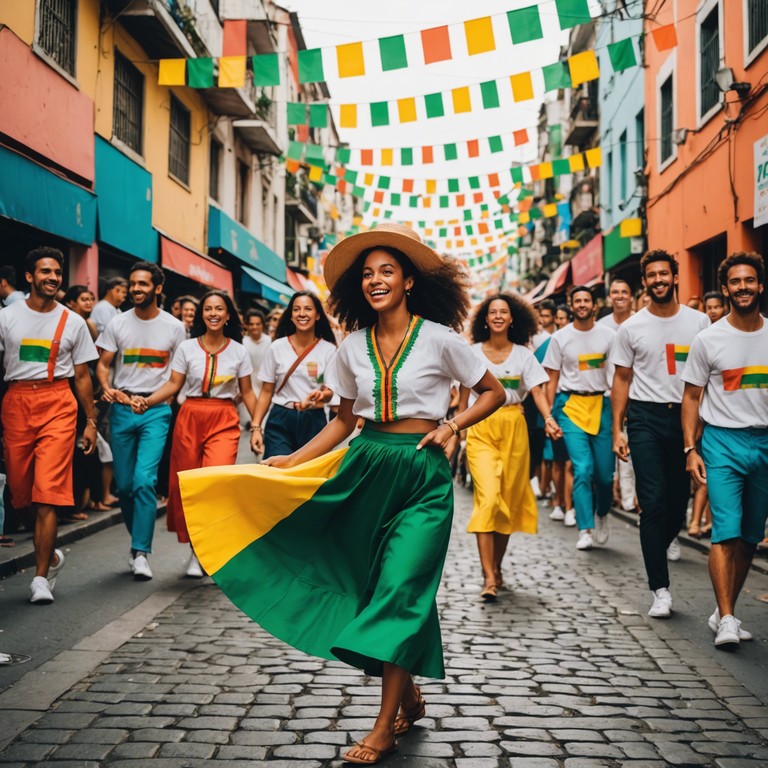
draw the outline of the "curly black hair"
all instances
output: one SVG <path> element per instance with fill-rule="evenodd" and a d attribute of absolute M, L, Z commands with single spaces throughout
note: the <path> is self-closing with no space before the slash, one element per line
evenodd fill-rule
<path fill-rule="evenodd" d="M 756 272 L 759 284 L 763 284 L 764 280 L 765 266 L 763 258 L 760 254 L 753 252 L 738 251 L 731 254 L 720 263 L 718 271 L 718 277 L 720 285 L 727 285 L 728 276 L 728 272 L 731 267 L 739 265 L 744 265 L 751 266 Z"/>
<path fill-rule="evenodd" d="M 316 337 L 321 338 L 335 345 L 337 344 L 336 339 L 327 316 L 319 299 L 315 294 L 307 291 L 302 291 L 294 294 L 291 298 L 287 306 L 281 316 L 276 328 L 275 339 L 289 336 L 296 333 L 296 327 L 292 320 L 292 311 L 296 299 L 300 297 L 309 297 L 313 302 L 317 315 L 317 319 L 314 331 Z"/>
<path fill-rule="evenodd" d="M 487 324 L 487 315 L 491 303 L 496 300 L 501 300 L 506 302 L 511 313 L 512 321 L 507 333 L 508 339 L 515 344 L 527 345 L 538 329 L 538 322 L 532 308 L 521 297 L 506 293 L 498 293 L 487 298 L 478 306 L 473 315 L 471 326 L 471 336 L 474 343 L 486 341 L 490 338 L 490 330 Z"/>
<path fill-rule="evenodd" d="M 224 326 L 223 332 L 225 337 L 232 339 L 238 343 L 242 343 L 242 328 L 238 314 L 238 310 L 230 296 L 226 292 L 219 290 L 211 290 L 205 293 L 197 305 L 194 319 L 190 334 L 191 338 L 199 337 L 204 335 L 207 329 L 203 319 L 203 310 L 206 300 L 211 297 L 216 297 L 221 299 L 225 304 L 229 317 Z"/>
<path fill-rule="evenodd" d="M 362 275 L 366 258 L 374 250 L 384 251 L 397 260 L 403 271 L 404 278 L 413 277 L 414 284 L 406 300 L 408 311 L 424 318 L 460 331 L 469 311 L 470 301 L 466 291 L 468 280 L 459 263 L 453 260 L 443 259 L 439 269 L 422 273 L 403 252 L 390 247 L 376 246 L 362 252 L 351 267 L 338 279 L 331 292 L 328 302 L 329 307 L 342 325 L 350 332 L 374 325 L 378 318 L 377 312 L 369 304 L 362 290 Z"/>

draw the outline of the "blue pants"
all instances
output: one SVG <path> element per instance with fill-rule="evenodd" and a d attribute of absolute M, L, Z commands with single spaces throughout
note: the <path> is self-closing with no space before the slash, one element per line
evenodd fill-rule
<path fill-rule="evenodd" d="M 110 437 L 114 460 L 114 476 L 125 523 L 132 537 L 131 548 L 136 551 L 151 552 L 153 535 L 157 512 L 156 484 L 159 464 L 163 453 L 171 419 L 171 408 L 167 405 L 156 406 L 141 414 L 135 414 L 128 405 L 114 404 L 110 410 L 111 433 Z"/>
<path fill-rule="evenodd" d="M 327 421 L 324 409 L 314 409 L 303 411 L 292 409 L 279 405 L 273 405 L 264 430 L 264 458 L 290 454 L 302 447 L 318 434 L 326 426 Z"/>
<path fill-rule="evenodd" d="M 578 530 L 593 529 L 595 510 L 600 518 L 608 514 L 612 500 L 613 477 L 615 466 L 612 437 L 612 422 L 610 402 L 606 396 L 603 400 L 600 427 L 597 435 L 590 435 L 572 422 L 562 409 L 568 399 L 567 395 L 557 394 L 554 405 L 554 417 L 561 428 L 574 473 L 573 497 Z"/>

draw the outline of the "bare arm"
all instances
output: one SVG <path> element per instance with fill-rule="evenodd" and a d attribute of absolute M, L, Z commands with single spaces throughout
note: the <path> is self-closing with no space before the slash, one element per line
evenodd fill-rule
<path fill-rule="evenodd" d="M 186 380 L 186 374 L 172 370 L 170 379 L 157 390 L 145 399 L 146 407 L 151 407 L 162 403 L 175 396 L 182 388 Z"/>
<path fill-rule="evenodd" d="M 262 384 L 262 388 L 252 413 L 252 432 L 251 447 L 254 452 L 260 454 L 264 452 L 263 434 L 261 426 L 264 418 L 271 404 L 275 388 L 275 383 L 270 383 L 266 382 Z"/>
<path fill-rule="evenodd" d="M 238 379 L 239 392 L 247 410 L 251 417 L 251 422 L 253 425 L 253 416 L 256 409 L 257 402 L 257 398 L 253 390 L 252 383 L 250 375 Z M 261 438 L 261 432 L 258 430 L 251 430 L 250 447 L 253 452 L 257 452 L 256 447 L 257 436 Z"/>
<path fill-rule="evenodd" d="M 83 443 L 84 453 L 89 456 L 96 448 L 96 413 L 94 404 L 92 380 L 87 364 L 82 363 L 74 365 L 74 389 L 78 402 L 85 413 L 87 419 L 83 437 Z"/>
<path fill-rule="evenodd" d="M 539 412 L 544 420 L 544 424 L 545 434 L 551 439 L 556 440 L 562 437 L 562 431 L 553 416 L 551 407 L 544 388 L 549 384 L 535 386 L 530 392 L 530 394 Z"/>
<path fill-rule="evenodd" d="M 546 389 L 546 396 L 550 409 L 553 407 L 554 401 L 556 394 L 560 376 L 560 370 L 556 369 L 545 368 L 545 369 L 549 376 L 549 382 L 545 385 Z"/>
<path fill-rule="evenodd" d="M 703 388 L 686 382 L 683 395 L 681 413 L 684 447 L 694 446 L 693 450 L 689 451 L 686 460 L 686 468 L 694 480 L 700 484 L 706 484 L 706 471 L 704 463 L 696 448 L 696 439 L 700 423 L 699 414 L 699 405 Z"/>
<path fill-rule="evenodd" d="M 624 434 L 624 425 L 629 397 L 629 389 L 633 374 L 632 369 L 624 366 L 617 366 L 615 368 L 611 392 L 613 447 L 614 452 L 620 460 L 626 462 L 630 452 L 626 436 Z"/>
<path fill-rule="evenodd" d="M 129 405 L 132 403 L 129 398 L 118 390 L 111 387 L 109 383 L 109 370 L 116 353 L 102 349 L 100 349 L 100 356 L 96 366 L 96 377 L 102 389 L 102 400 L 109 403 L 117 402 Z"/>

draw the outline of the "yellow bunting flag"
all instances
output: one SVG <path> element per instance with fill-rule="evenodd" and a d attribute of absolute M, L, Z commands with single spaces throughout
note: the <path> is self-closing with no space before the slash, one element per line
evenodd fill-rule
<path fill-rule="evenodd" d="M 495 50 L 496 48 L 491 17 L 485 17 L 464 22 L 465 33 L 468 55 L 474 55 Z"/>
<path fill-rule="evenodd" d="M 340 78 L 361 76 L 365 74 L 365 67 L 363 50 L 363 46 L 361 42 L 336 46 L 336 50 L 338 67 L 338 73 Z"/>
<path fill-rule="evenodd" d="M 552 162 L 544 162 L 539 165 L 539 179 L 548 179 L 553 177 L 553 166 Z"/>
<path fill-rule="evenodd" d="M 471 246 L 477 246 L 478 244 L 478 239 L 473 237 L 469 241 Z M 482 251 L 479 252 L 482 253 Z"/>
<path fill-rule="evenodd" d="M 514 101 L 518 102 L 532 99 L 534 95 L 531 75 L 530 71 L 510 76 L 510 80 Z"/>
<path fill-rule="evenodd" d="M 588 164 L 589 168 L 596 168 L 602 166 L 602 153 L 600 147 L 594 147 L 596 148 L 589 149 L 585 152 L 587 164 Z"/>
<path fill-rule="evenodd" d="M 373 186 L 374 180 L 374 175 L 369 173 L 368 173 L 364 175 L 363 181 L 363 185 L 369 187 Z"/>
<path fill-rule="evenodd" d="M 330 208 L 330 215 L 331 219 L 337 220 L 340 216 L 338 208 L 334 205 L 332 204 Z"/>
<path fill-rule="evenodd" d="M 352 222 L 353 226 L 360 226 L 363 220 L 362 216 L 358 215 L 354 216 Z"/>
<path fill-rule="evenodd" d="M 543 206 L 543 214 L 545 218 L 550 218 L 554 217 L 558 215 L 558 209 L 557 204 L 551 203 Z"/>
<path fill-rule="evenodd" d="M 432 197 L 423 197 L 422 200 L 422 206 L 425 208 L 431 208 L 432 201 Z"/>
<path fill-rule="evenodd" d="M 585 167 L 583 154 L 579 153 L 580 154 L 573 155 L 568 158 L 571 173 L 572 172 L 576 172 L 583 171 Z"/>
<path fill-rule="evenodd" d="M 431 195 L 436 193 L 437 189 L 437 181 L 430 179 L 425 180 L 426 188 L 426 193 Z"/>
<path fill-rule="evenodd" d="M 340 127 L 345 128 L 357 128 L 357 104 L 342 104 L 340 107 Z"/>
<path fill-rule="evenodd" d="M 186 59 L 162 59 L 159 63 L 158 85 L 164 86 L 185 85 Z"/>
<path fill-rule="evenodd" d="M 398 115 L 400 123 L 405 123 L 417 121 L 416 102 L 415 97 L 397 99 Z"/>
<path fill-rule="evenodd" d="M 315 182 L 321 181 L 323 177 L 323 171 L 322 167 L 320 167 L 309 165 L 309 180 Z"/>
<path fill-rule="evenodd" d="M 471 100 L 469 87 L 459 87 L 461 88 L 456 88 L 451 91 L 453 103 L 454 113 L 458 114 L 472 111 L 471 110 Z"/>
<path fill-rule="evenodd" d="M 638 237 L 642 235 L 642 220 L 639 218 L 629 218 L 620 222 L 620 237 L 625 238 L 634 237 Z"/>
<path fill-rule="evenodd" d="M 572 84 L 575 87 L 582 83 L 599 78 L 599 70 L 598 61 L 596 56 L 594 50 L 589 50 L 576 54 L 568 58 Z"/>
<path fill-rule="evenodd" d="M 218 83 L 219 87 L 228 87 L 239 88 L 244 87 L 245 83 L 246 67 L 246 56 L 219 57 L 219 76 Z"/>
<path fill-rule="evenodd" d="M 389 148 L 390 149 L 381 149 L 381 166 L 389 166 L 393 165 L 393 149 Z"/>
<path fill-rule="evenodd" d="M 518 216 L 518 223 L 523 224 L 529 223 L 530 221 L 530 213 L 528 212 L 521 212 Z"/>

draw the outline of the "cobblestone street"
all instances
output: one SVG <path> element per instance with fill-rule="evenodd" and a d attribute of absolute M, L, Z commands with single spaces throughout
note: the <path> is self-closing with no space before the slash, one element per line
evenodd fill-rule
<path fill-rule="evenodd" d="M 646 599 L 635 529 L 614 519 L 612 538 L 605 550 L 576 553 L 574 532 L 549 521 L 543 510 L 539 537 L 513 538 L 504 576 L 510 588 L 496 604 L 482 605 L 477 599 L 480 583 L 473 538 L 464 533 L 472 495 L 458 488 L 455 530 L 440 597 L 448 679 L 423 685 L 428 717 L 399 741 L 399 751 L 384 764 L 425 768 L 560 768 L 694 766 L 761 768 L 768 764 L 768 694 L 765 631 L 735 654 L 723 656 L 679 635 L 680 615 L 662 623 L 646 618 Z M 177 768 L 220 764 L 233 768 L 338 766 L 340 749 L 365 734 L 377 710 L 378 683 L 339 663 L 315 660 L 287 647 L 244 618 L 209 581 L 184 592 L 65 693 L 0 753 L 3 766 L 140 768 L 148 765 Z M 709 588 L 703 555 L 686 551 L 679 565 L 704 592 Z M 688 617 L 707 645 L 712 643 L 705 616 Z M 739 664 L 752 669 L 746 688 L 729 669 Z M 767 577 L 751 573 L 752 592 L 768 591 Z M 743 602 L 764 617 L 768 608 L 747 594 Z M 24 696 L 24 678 L 14 689 L 21 700 Z"/>

